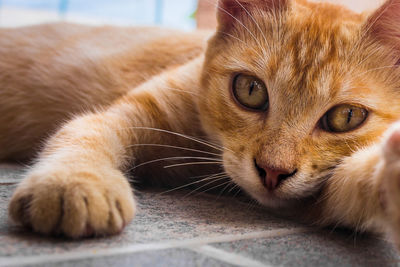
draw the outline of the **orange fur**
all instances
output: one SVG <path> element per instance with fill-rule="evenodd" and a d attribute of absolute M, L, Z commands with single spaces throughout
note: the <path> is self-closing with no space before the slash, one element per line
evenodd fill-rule
<path fill-rule="evenodd" d="M 389 127 L 400 118 L 400 79 L 397 25 L 399 0 L 389 0 L 371 16 L 356 14 L 338 5 L 300 1 L 270 0 L 220 0 L 218 14 L 219 26 L 206 47 L 207 33 L 182 33 L 152 29 L 93 28 L 82 26 L 61 24 L 0 31 L 0 96 L 0 159 L 21 159 L 33 156 L 41 141 L 53 131 L 59 129 L 46 143 L 36 163 L 16 191 L 10 203 L 10 214 L 14 221 L 30 226 L 35 231 L 46 234 L 61 233 L 75 238 L 95 234 L 111 234 L 119 231 L 135 216 L 134 200 L 123 174 L 133 166 L 148 166 L 135 173 L 151 183 L 170 185 L 195 173 L 218 171 L 219 158 L 209 158 L 221 153 L 225 170 L 232 180 L 261 203 L 280 210 L 307 203 L 302 214 L 304 218 L 320 225 L 340 224 L 363 230 L 395 233 L 395 243 L 400 239 L 400 226 L 395 218 L 400 217 L 398 174 L 400 169 L 396 133 L 400 132 L 400 126 Z M 234 100 L 229 88 L 233 77 L 237 72 L 256 76 L 268 86 L 269 108 L 266 112 L 252 112 L 241 107 Z M 350 104 L 363 107 L 369 111 L 369 116 L 362 126 L 352 131 L 336 134 L 322 130 L 320 120 L 329 109 L 341 104 Z M 272 192 L 264 187 L 254 166 L 254 158 L 276 169 L 298 170 L 294 176 L 286 180 Z M 190 159 L 197 157 L 211 165 L 194 165 L 189 168 L 156 169 L 146 161 L 185 154 Z M 190 136 L 205 138 L 206 143 L 192 140 Z M 178 153 L 173 145 L 187 150 Z M 60 123 L 76 117 L 60 128 Z"/>

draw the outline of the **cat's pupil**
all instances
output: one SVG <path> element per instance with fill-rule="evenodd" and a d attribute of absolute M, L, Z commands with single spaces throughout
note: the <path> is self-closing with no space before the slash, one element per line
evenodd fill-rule
<path fill-rule="evenodd" d="M 350 123 L 353 116 L 353 111 L 351 108 L 348 113 L 348 116 L 347 123 Z"/>
<path fill-rule="evenodd" d="M 252 95 L 255 85 L 255 81 L 253 81 L 250 86 L 249 95 L 250 97 Z"/>

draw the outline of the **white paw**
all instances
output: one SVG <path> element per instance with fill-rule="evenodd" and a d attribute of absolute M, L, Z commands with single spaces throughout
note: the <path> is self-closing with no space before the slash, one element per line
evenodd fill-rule
<path fill-rule="evenodd" d="M 380 196 L 381 204 L 387 223 L 389 223 L 389 235 L 400 249 L 400 123 L 396 123 L 386 132 L 383 144 L 383 159 L 381 167 L 381 185 Z"/>

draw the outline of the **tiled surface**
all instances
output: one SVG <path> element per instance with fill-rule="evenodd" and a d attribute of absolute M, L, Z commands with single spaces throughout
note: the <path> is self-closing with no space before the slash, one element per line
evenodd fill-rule
<path fill-rule="evenodd" d="M 215 244 L 216 247 L 232 253 L 237 253 L 246 257 L 253 258 L 261 262 L 268 262 L 273 265 L 280 266 L 378 266 L 397 266 L 400 259 L 396 254 L 391 245 L 384 241 L 373 237 L 359 236 L 352 235 L 348 232 L 341 232 L 319 231 L 280 237 L 276 237 L 268 239 L 257 239 Z"/>
<path fill-rule="evenodd" d="M 186 197 L 188 191 L 182 191 L 164 194 L 160 189 L 140 191 L 136 193 L 139 205 L 139 212 L 133 223 L 128 226 L 122 234 L 112 237 L 75 241 L 41 237 L 30 233 L 11 225 L 7 218 L 7 203 L 23 172 L 21 168 L 9 165 L 0 165 L 0 266 L 53 266 L 56 262 L 58 266 L 236 266 L 391 266 L 397 266 L 400 260 L 392 246 L 384 241 L 371 236 L 356 236 L 349 232 L 311 229 L 298 224 L 268 215 L 267 211 L 260 207 L 255 207 L 234 198 L 205 194 Z"/>
<path fill-rule="evenodd" d="M 82 266 L 86 266 L 107 267 L 111 266 L 120 267 L 127 267 L 144 266 L 148 267 L 169 266 L 179 267 L 196 266 L 235 266 L 228 263 L 215 259 L 206 256 L 186 249 L 166 249 L 166 250 L 146 252 L 98 258 L 91 258 L 84 260 L 74 260 L 67 262 L 58 263 L 57 267 Z M 49 263 L 42 265 L 44 264 L 32 265 L 36 267 L 50 267 L 54 266 L 54 263 Z"/>

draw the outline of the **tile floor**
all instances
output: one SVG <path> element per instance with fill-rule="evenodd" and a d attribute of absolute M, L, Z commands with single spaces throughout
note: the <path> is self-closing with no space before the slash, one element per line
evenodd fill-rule
<path fill-rule="evenodd" d="M 162 189 L 138 191 L 139 212 L 135 220 L 118 236 L 77 241 L 41 237 L 23 230 L 10 224 L 7 217 L 7 204 L 16 185 L 23 173 L 23 168 L 11 165 L 0 165 L 0 266 L 156 266 L 382 266 L 399 266 L 400 258 L 390 244 L 376 237 L 355 235 L 345 231 L 317 230 L 269 215 L 263 207 L 253 206 L 237 198 L 221 197 L 211 194 L 205 194 L 186 197 L 187 191 L 162 194 Z"/>

